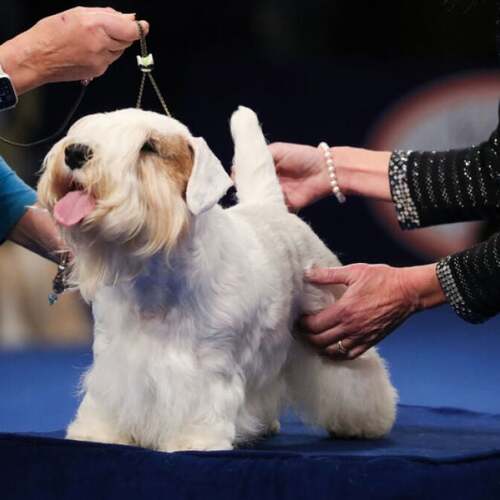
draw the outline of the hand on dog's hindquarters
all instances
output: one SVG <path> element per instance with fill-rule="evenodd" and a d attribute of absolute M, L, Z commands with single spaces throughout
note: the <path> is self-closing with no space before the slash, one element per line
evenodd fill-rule
<path fill-rule="evenodd" d="M 91 8 L 77 7 L 58 14 L 42 19 L 31 28 L 0 46 L 0 61 L 5 72 L 10 75 L 18 95 L 46 83 L 68 81 L 89 80 L 102 75 L 113 62 L 117 60 L 132 43 L 139 39 L 139 35 L 134 14 L 123 14 L 111 8 Z M 145 21 L 140 21 L 145 33 L 149 32 L 149 24 Z"/>
<path fill-rule="evenodd" d="M 355 359 L 380 341 L 402 323 L 414 312 L 443 303 L 445 299 L 435 273 L 435 264 L 405 268 L 397 268 L 383 265 L 354 264 L 345 267 L 329 268 L 315 268 L 306 272 L 306 280 L 317 285 L 344 284 L 347 288 L 344 294 L 337 302 L 316 314 L 303 317 L 302 324 L 308 332 L 305 338 L 323 354 L 334 359 Z M 346 353 L 342 354 L 337 343 L 341 340 Z"/>

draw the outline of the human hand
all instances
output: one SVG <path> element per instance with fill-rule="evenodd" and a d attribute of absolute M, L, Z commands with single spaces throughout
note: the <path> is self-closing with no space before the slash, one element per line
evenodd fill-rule
<path fill-rule="evenodd" d="M 323 153 L 317 148 L 311 146 L 279 142 L 268 145 L 274 160 L 277 172 L 287 205 L 292 211 L 297 211 L 330 193 L 328 173 L 324 161 Z"/>
<path fill-rule="evenodd" d="M 0 46 L 0 62 L 13 81 L 16 90 L 20 94 L 45 83 L 61 81 L 88 80 L 102 75 L 110 65 L 122 55 L 125 49 L 131 45 L 139 36 L 134 14 L 122 14 L 111 8 L 91 8 L 77 7 L 43 19 L 30 29 Z M 145 33 L 149 32 L 149 24 L 145 21 L 140 21 Z"/>
<path fill-rule="evenodd" d="M 436 275 L 436 264 L 404 268 L 396 268 L 384 265 L 353 264 L 345 267 L 318 269 L 312 269 L 306 273 L 306 280 L 316 284 L 343 284 L 347 286 L 345 293 L 337 302 L 316 314 L 305 316 L 301 322 L 307 331 L 306 339 L 322 353 L 332 358 L 341 360 L 354 359 L 379 342 L 410 316 L 413 312 L 440 304 L 446 300 Z"/>
<path fill-rule="evenodd" d="M 304 145 L 285 143 L 273 143 L 269 147 L 275 163 L 277 172 L 285 198 L 290 209 L 296 211 L 319 199 L 332 194 L 329 176 L 323 152 L 316 148 Z M 330 148 L 335 167 L 336 175 L 340 190 L 345 196 L 358 195 L 385 201 L 391 201 L 391 197 L 388 174 L 388 169 L 391 153 L 382 151 L 372 151 L 364 149 L 343 146 Z"/>

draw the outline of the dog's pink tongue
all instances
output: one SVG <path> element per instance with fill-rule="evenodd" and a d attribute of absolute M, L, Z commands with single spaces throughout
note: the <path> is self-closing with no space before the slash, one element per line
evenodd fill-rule
<path fill-rule="evenodd" d="M 54 216 L 57 222 L 62 225 L 68 227 L 74 226 L 83 220 L 88 215 L 92 212 L 96 205 L 95 200 L 93 197 L 83 191 L 70 191 L 62 198 L 57 202 L 54 208 Z"/>

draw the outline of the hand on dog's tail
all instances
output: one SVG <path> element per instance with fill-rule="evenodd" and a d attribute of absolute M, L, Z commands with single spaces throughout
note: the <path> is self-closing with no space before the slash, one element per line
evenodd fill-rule
<path fill-rule="evenodd" d="M 238 197 L 240 203 L 273 203 L 286 209 L 285 201 L 275 170 L 274 162 L 259 124 L 257 116 L 252 110 L 246 107 L 240 106 L 231 118 L 231 130 L 235 147 L 233 174 Z"/>

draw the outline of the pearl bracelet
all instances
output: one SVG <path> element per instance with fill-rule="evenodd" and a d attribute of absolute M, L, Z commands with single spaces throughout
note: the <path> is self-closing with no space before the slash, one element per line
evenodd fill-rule
<path fill-rule="evenodd" d="M 339 203 L 345 203 L 346 199 L 345 195 L 342 193 L 338 184 L 335 167 L 332 157 L 331 153 L 330 148 L 326 142 L 320 142 L 319 146 L 323 151 L 328 170 L 331 188 L 333 193 L 337 199 Z"/>

